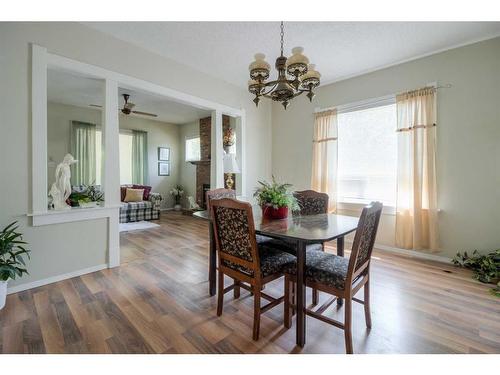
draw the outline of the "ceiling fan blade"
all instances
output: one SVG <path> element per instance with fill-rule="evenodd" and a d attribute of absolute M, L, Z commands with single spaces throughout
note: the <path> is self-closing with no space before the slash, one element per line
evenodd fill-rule
<path fill-rule="evenodd" d="M 89 104 L 90 107 L 94 107 L 101 108 L 103 107 L 101 105 L 93 104 Z"/>
<path fill-rule="evenodd" d="M 156 114 L 144 112 L 138 111 L 132 111 L 132 113 L 133 113 L 141 115 L 149 116 L 154 117 L 158 117 L 158 115 Z"/>

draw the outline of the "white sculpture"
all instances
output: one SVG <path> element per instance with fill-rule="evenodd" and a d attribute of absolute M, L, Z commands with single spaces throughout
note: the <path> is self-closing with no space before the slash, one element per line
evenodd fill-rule
<path fill-rule="evenodd" d="M 55 173 L 55 181 L 52 185 L 49 194 L 52 198 L 53 204 L 55 210 L 60 210 L 69 209 L 70 207 L 66 202 L 70 195 L 72 190 L 71 187 L 71 181 L 70 183 L 71 175 L 70 166 L 78 162 L 78 160 L 75 160 L 71 154 L 66 154 L 63 160 L 57 167 Z"/>
<path fill-rule="evenodd" d="M 189 204 L 189 209 L 193 210 L 197 210 L 201 209 L 200 207 L 196 202 L 193 196 L 189 196 L 187 197 Z"/>

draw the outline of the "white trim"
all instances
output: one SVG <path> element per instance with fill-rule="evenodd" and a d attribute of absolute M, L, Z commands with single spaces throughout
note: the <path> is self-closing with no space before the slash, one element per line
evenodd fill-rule
<path fill-rule="evenodd" d="M 360 213 L 364 207 L 370 203 L 372 201 L 367 201 L 366 204 L 360 203 L 345 202 L 341 201 L 337 201 L 337 209 L 341 210 L 352 211 Z M 382 214 L 385 215 L 389 215 L 393 216 L 396 215 L 396 207 L 392 206 L 388 206 L 384 205 L 383 207 Z"/>
<path fill-rule="evenodd" d="M 352 102 L 335 106 L 326 108 L 315 108 L 314 113 L 322 112 L 333 109 L 337 109 L 337 114 L 352 112 L 362 110 L 384 106 L 394 104 L 396 103 L 396 94 L 392 94 L 384 96 L 366 99 L 354 102 Z"/>
<path fill-rule="evenodd" d="M 50 284 L 64 280 L 90 273 L 99 271 L 108 268 L 108 264 L 103 264 L 95 266 L 75 271 L 47 278 L 31 282 L 18 285 L 8 288 L 7 294 L 11 294 L 38 287 Z"/>
<path fill-rule="evenodd" d="M 386 69 L 395 66 L 400 65 L 434 55 L 454 49 L 470 45 L 484 41 L 496 38 L 500 35 L 498 32 L 485 37 L 473 39 L 467 42 L 456 44 L 451 46 L 436 50 L 432 52 L 426 53 L 392 63 L 387 64 L 383 65 L 373 68 L 364 70 L 353 74 L 347 75 L 334 79 L 323 82 L 320 87 L 322 88 L 329 85 L 343 81 L 361 76 L 371 73 Z"/>
<path fill-rule="evenodd" d="M 119 212 L 119 206 L 115 206 L 111 207 L 81 208 L 73 208 L 62 211 L 51 210 L 51 211 L 29 214 L 27 215 L 32 218 L 33 226 L 39 226 L 79 221 L 91 220 L 109 217 Z"/>
<path fill-rule="evenodd" d="M 211 189 L 222 188 L 224 187 L 224 181 L 223 158 L 224 153 L 223 144 L 223 132 L 222 117 L 223 113 L 218 110 L 213 110 L 211 116 L 211 185 Z"/>
<path fill-rule="evenodd" d="M 46 211 L 48 207 L 47 192 L 47 106 L 47 49 L 32 43 L 31 48 L 32 59 L 31 76 L 31 121 L 32 127 L 31 131 L 32 145 L 32 187 L 32 212 L 37 212 Z"/>
<path fill-rule="evenodd" d="M 447 257 L 436 255 L 414 250 L 410 250 L 393 247 L 387 245 L 377 244 L 377 242 L 374 246 L 375 249 L 405 256 L 412 258 L 416 258 L 421 259 L 430 260 L 442 263 L 450 264 L 452 261 L 452 259 Z M 351 240 L 346 240 L 345 243 L 352 245 L 353 241 Z"/>
<path fill-rule="evenodd" d="M 96 66 L 74 60 L 61 56 L 49 53 L 47 56 L 47 63 L 50 68 L 57 68 L 71 72 L 74 74 L 75 72 L 98 79 L 107 79 L 118 82 L 120 87 L 131 89 L 137 89 L 144 92 L 157 94 L 167 98 L 172 101 L 179 103 L 188 105 L 207 110 L 217 110 L 227 115 L 235 117 L 242 115 L 242 111 L 238 109 L 172 89 L 155 84 L 150 82 L 112 71 Z"/>

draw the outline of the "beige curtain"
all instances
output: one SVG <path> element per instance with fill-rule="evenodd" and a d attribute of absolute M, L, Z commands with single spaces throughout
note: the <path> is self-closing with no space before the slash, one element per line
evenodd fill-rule
<path fill-rule="evenodd" d="M 435 250 L 439 248 L 438 239 L 437 197 L 436 180 L 436 125 L 435 88 L 424 88 L 403 94 L 397 95 L 397 117 L 398 159 L 397 182 L 396 227 L 396 245 L 401 248 L 410 249 L 430 249 Z"/>
<path fill-rule="evenodd" d="M 315 114 L 313 145 L 312 168 L 312 174 L 311 189 L 329 194 L 329 212 L 336 211 L 336 184 L 337 162 L 337 113 L 335 109 Z"/>

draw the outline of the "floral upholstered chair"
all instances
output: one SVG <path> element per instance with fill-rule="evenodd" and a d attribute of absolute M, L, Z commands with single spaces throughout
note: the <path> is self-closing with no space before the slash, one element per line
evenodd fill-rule
<path fill-rule="evenodd" d="M 280 304 L 284 300 L 283 296 L 275 298 L 262 291 L 264 285 L 283 276 L 285 268 L 294 266 L 296 260 L 295 256 L 272 247 L 266 247 L 266 243 L 258 244 L 256 238 L 252 208 L 250 204 L 233 199 L 223 198 L 210 201 L 212 221 L 218 257 L 218 288 L 217 311 L 218 316 L 222 315 L 224 294 L 236 287 L 245 289 L 252 292 L 254 300 L 253 339 L 258 341 L 260 326 L 260 314 Z M 230 287 L 224 288 L 224 274 L 232 278 L 236 281 Z M 261 298 L 269 300 L 269 303 L 261 307 Z"/>
<path fill-rule="evenodd" d="M 371 322 L 369 292 L 369 279 L 370 262 L 382 209 L 382 202 L 373 202 L 363 209 L 355 235 L 350 258 L 346 258 L 331 254 L 317 251 L 308 253 L 306 257 L 305 281 L 307 286 L 335 296 L 316 311 L 308 310 L 306 314 L 338 327 L 344 330 L 346 350 L 347 353 L 353 353 L 351 326 L 352 314 L 352 300 L 364 305 L 366 326 L 371 329 Z M 296 270 L 293 266 L 286 270 L 285 281 L 285 327 L 289 328 L 291 324 L 291 318 L 293 311 L 293 295 L 291 288 L 296 279 Z M 344 324 L 321 314 L 337 298 L 345 299 Z M 364 286 L 364 300 L 359 300 L 353 296 Z"/>

